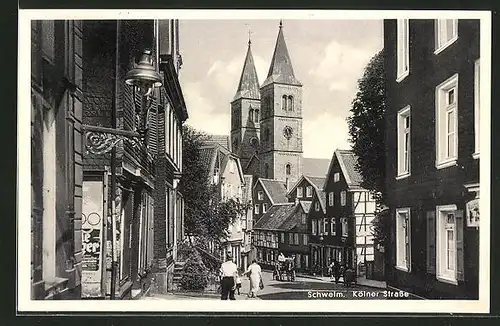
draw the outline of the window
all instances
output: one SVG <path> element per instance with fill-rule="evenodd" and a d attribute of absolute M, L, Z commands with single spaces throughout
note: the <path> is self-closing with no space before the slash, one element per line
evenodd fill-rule
<path fill-rule="evenodd" d="M 313 235 L 317 235 L 317 220 L 312 220 L 312 233 Z"/>
<path fill-rule="evenodd" d="M 329 223 L 327 218 L 324 218 L 323 221 L 323 228 L 325 236 L 327 234 L 329 230 L 328 229 Z"/>
<path fill-rule="evenodd" d="M 264 198 L 264 192 L 262 191 L 258 191 L 258 200 L 263 200 Z"/>
<path fill-rule="evenodd" d="M 267 203 L 263 203 L 262 206 L 262 213 L 266 213 L 267 211 Z"/>
<path fill-rule="evenodd" d="M 324 224 L 322 220 L 318 220 L 317 223 L 318 221 L 318 229 L 319 235 L 323 235 L 325 233 Z"/>
<path fill-rule="evenodd" d="M 300 244 L 299 241 L 299 235 L 298 233 L 294 233 L 294 244 L 298 245 Z"/>
<path fill-rule="evenodd" d="M 329 206 L 333 206 L 334 204 L 334 194 L 335 193 L 331 192 L 330 191 L 328 199 L 329 205 Z"/>
<path fill-rule="evenodd" d="M 398 19 L 397 24 L 397 75 L 396 80 L 399 82 L 405 78 L 409 73 L 409 19 Z"/>
<path fill-rule="evenodd" d="M 330 223 L 330 234 L 333 236 L 337 235 L 336 234 L 336 223 L 335 218 L 331 218 Z"/>
<path fill-rule="evenodd" d="M 442 51 L 451 44 L 458 38 L 458 19 L 439 19 L 435 21 L 435 43 L 436 48 L 435 52 L 436 54 Z"/>
<path fill-rule="evenodd" d="M 259 123 L 259 111 L 257 108 L 254 112 L 254 121 L 255 123 Z"/>
<path fill-rule="evenodd" d="M 346 192 L 344 189 L 342 192 L 341 190 L 340 197 L 341 206 L 345 206 L 346 204 Z"/>
<path fill-rule="evenodd" d="M 303 197 L 303 189 L 302 187 L 298 187 L 297 190 L 297 198 L 299 198 Z"/>
<path fill-rule="evenodd" d="M 283 243 L 285 242 L 285 233 L 281 232 L 283 233 L 280 233 L 280 242 Z"/>
<path fill-rule="evenodd" d="M 255 214 L 259 214 L 259 204 L 255 204 L 254 208 L 254 212 Z"/>
<path fill-rule="evenodd" d="M 340 174 L 339 172 L 335 172 L 334 175 L 334 182 L 339 182 L 340 180 Z"/>
<path fill-rule="evenodd" d="M 463 211 L 457 211 L 456 205 L 448 205 L 444 206 L 438 206 L 436 210 L 436 248 L 437 278 L 442 281 L 457 284 L 457 280 L 463 272 Z"/>
<path fill-rule="evenodd" d="M 287 97 L 288 96 L 284 95 L 282 97 L 282 110 L 285 111 L 287 110 Z"/>
<path fill-rule="evenodd" d="M 290 175 L 291 173 L 291 164 L 286 164 L 285 169 L 286 171 L 286 175 Z"/>
<path fill-rule="evenodd" d="M 307 198 L 312 197 L 312 186 L 307 186 L 306 191 L 306 196 L 309 197 Z"/>
<path fill-rule="evenodd" d="M 315 211 L 319 211 L 320 206 L 319 208 L 319 202 L 315 202 Z"/>
<path fill-rule="evenodd" d="M 308 245 L 308 236 L 307 234 L 303 234 L 303 245 Z"/>
<path fill-rule="evenodd" d="M 255 110 L 251 109 L 249 111 L 249 121 L 252 122 L 254 121 L 254 111 Z"/>
<path fill-rule="evenodd" d="M 307 214 L 303 213 L 301 215 L 301 222 L 302 224 L 306 224 L 307 218 Z"/>
<path fill-rule="evenodd" d="M 458 126 L 457 119 L 457 107 L 458 75 L 454 75 L 436 88 L 436 166 L 438 169 L 450 166 L 456 164 L 458 148 L 458 135 L 457 130 Z"/>
<path fill-rule="evenodd" d="M 410 119 L 410 107 L 408 106 L 398 112 L 397 130 L 398 134 L 398 150 L 397 154 L 398 166 L 397 178 L 405 177 L 409 176 L 410 172 L 410 146 L 411 138 L 410 130 L 411 126 Z"/>
<path fill-rule="evenodd" d="M 287 102 L 287 107 L 288 111 L 293 111 L 294 107 L 293 106 L 293 96 L 288 96 L 287 100 L 288 104 Z"/>
<path fill-rule="evenodd" d="M 479 59 L 475 61 L 474 72 L 474 121 L 475 143 L 475 150 L 473 156 L 475 158 L 479 158 L 480 146 L 480 61 Z"/>
<path fill-rule="evenodd" d="M 410 210 L 410 208 L 402 208 L 396 210 L 396 268 L 409 272 L 411 264 L 411 249 L 410 245 L 411 237 Z"/>
<path fill-rule="evenodd" d="M 293 244 L 293 239 L 294 241 L 293 234 L 294 233 L 288 233 L 289 239 L 289 244 Z"/>
<path fill-rule="evenodd" d="M 348 223 L 347 218 L 342 218 L 341 220 L 342 236 L 343 237 L 348 237 Z"/>

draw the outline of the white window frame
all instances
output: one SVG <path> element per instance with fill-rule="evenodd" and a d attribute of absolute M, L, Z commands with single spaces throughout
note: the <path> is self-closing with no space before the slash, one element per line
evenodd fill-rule
<path fill-rule="evenodd" d="M 396 269 L 401 270 L 407 272 L 411 272 L 411 209 L 408 207 L 396 209 Z M 406 222 L 404 225 L 401 216 L 403 214 L 407 214 Z M 409 231 L 405 233 L 404 228 Z"/>
<path fill-rule="evenodd" d="M 340 172 L 335 172 L 334 175 L 334 182 L 339 182 L 340 180 Z"/>
<path fill-rule="evenodd" d="M 448 47 L 458 39 L 458 19 L 437 19 L 434 24 L 435 28 L 435 49 L 434 54 L 438 54 Z M 442 41 L 441 36 L 445 31 L 447 24 L 449 20 L 453 21 L 452 29 L 451 34 L 452 32 L 452 37 L 447 40 Z"/>
<path fill-rule="evenodd" d="M 345 217 L 341 219 L 341 231 L 342 237 L 348 237 L 348 221 Z"/>
<path fill-rule="evenodd" d="M 299 245 L 300 243 L 299 235 L 298 233 L 294 233 L 294 243 L 295 245 Z"/>
<path fill-rule="evenodd" d="M 472 155 L 474 159 L 478 159 L 480 155 L 480 108 L 481 104 L 480 99 L 480 93 L 481 89 L 480 85 L 480 59 L 477 59 L 474 64 L 474 124 L 475 142 L 475 146 L 473 155 Z"/>
<path fill-rule="evenodd" d="M 319 211 L 320 208 L 319 205 L 320 207 L 319 202 L 315 202 L 315 211 Z"/>
<path fill-rule="evenodd" d="M 307 234 L 303 234 L 303 245 L 308 245 L 308 236 Z"/>
<path fill-rule="evenodd" d="M 285 233 L 281 232 L 280 235 L 280 239 L 281 241 L 279 242 L 284 243 L 285 241 Z"/>
<path fill-rule="evenodd" d="M 254 214 L 259 214 L 259 204 L 255 204 L 254 209 Z"/>
<path fill-rule="evenodd" d="M 459 77 L 457 73 L 436 87 L 435 102 L 436 100 L 436 168 L 440 169 L 452 166 L 457 165 L 458 151 L 458 113 L 459 81 Z M 448 128 L 447 117 L 450 112 L 454 118 L 453 129 L 454 127 L 453 135 L 454 143 L 451 149 L 454 152 L 449 156 L 443 154 L 444 152 L 448 153 L 450 149 L 449 146 L 448 141 L 450 134 Z M 450 105 L 446 103 L 449 92 L 453 89 L 454 91 L 454 103 Z"/>
<path fill-rule="evenodd" d="M 398 111 L 397 120 L 397 174 L 396 179 L 401 179 L 410 176 L 411 172 L 411 110 L 409 105 Z M 405 124 L 407 117 L 409 120 L 409 126 L 406 128 Z M 405 141 L 408 136 L 408 145 Z M 405 159 L 408 161 L 405 164 Z"/>
<path fill-rule="evenodd" d="M 346 206 L 346 200 L 347 194 L 345 190 L 342 190 L 340 193 L 340 202 L 341 206 Z"/>
<path fill-rule="evenodd" d="M 333 192 L 329 192 L 329 206 L 334 206 L 334 194 Z"/>
<path fill-rule="evenodd" d="M 396 81 L 400 82 L 404 79 L 409 75 L 409 39 L 409 19 L 398 19 L 397 22 L 397 72 Z"/>
<path fill-rule="evenodd" d="M 267 203 L 263 203 L 262 206 L 262 212 L 263 214 L 267 212 Z"/>
<path fill-rule="evenodd" d="M 456 238 L 457 234 L 456 223 L 456 217 L 457 205 L 443 205 L 436 207 L 436 278 L 440 281 L 457 285 L 457 253 Z M 447 269 L 446 259 L 449 250 L 453 252 L 452 260 L 454 263 L 454 270 Z M 452 248 L 447 248 L 446 238 L 448 231 L 452 231 L 454 244 Z M 446 220 L 449 213 L 453 213 L 455 215 L 453 223 L 449 224 Z"/>
<path fill-rule="evenodd" d="M 298 187 L 297 190 L 297 198 L 302 198 L 303 196 L 303 189 L 302 187 Z"/>
<path fill-rule="evenodd" d="M 327 218 L 323 218 L 323 223 L 324 235 L 326 235 L 330 232 L 328 232 L 328 227 L 329 223 Z"/>
<path fill-rule="evenodd" d="M 308 198 L 312 197 L 312 186 L 307 186 L 306 189 L 306 197 Z"/>
<path fill-rule="evenodd" d="M 294 234 L 290 232 L 289 234 L 288 232 L 288 242 L 289 244 L 293 244 L 294 239 L 293 235 Z"/>
<path fill-rule="evenodd" d="M 264 192 L 262 191 L 258 191 L 258 200 L 263 200 L 264 198 Z"/>
<path fill-rule="evenodd" d="M 317 235 L 318 231 L 317 229 L 318 225 L 317 224 L 317 220 L 313 219 L 312 222 L 312 228 L 311 232 L 313 235 Z"/>
<path fill-rule="evenodd" d="M 336 222 L 335 218 L 331 218 L 330 221 L 330 234 L 333 236 L 337 235 L 336 234 Z"/>

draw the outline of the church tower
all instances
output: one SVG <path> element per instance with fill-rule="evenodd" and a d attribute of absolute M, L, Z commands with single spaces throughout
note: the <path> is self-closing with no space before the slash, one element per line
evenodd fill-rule
<path fill-rule="evenodd" d="M 245 169 L 251 157 L 258 152 L 260 141 L 259 123 L 261 114 L 260 109 L 261 105 L 258 79 L 251 50 L 251 40 L 249 39 L 247 52 L 237 91 L 231 103 L 231 151 L 240 157 L 241 163 L 245 174 Z"/>
<path fill-rule="evenodd" d="M 303 150 L 302 137 L 302 84 L 296 79 L 284 37 L 282 21 L 280 22 L 278 35 L 272 59 L 267 77 L 260 89 L 261 105 L 260 136 L 261 143 L 259 152 L 261 177 L 283 181 L 291 186 L 297 181 L 302 173 Z"/>

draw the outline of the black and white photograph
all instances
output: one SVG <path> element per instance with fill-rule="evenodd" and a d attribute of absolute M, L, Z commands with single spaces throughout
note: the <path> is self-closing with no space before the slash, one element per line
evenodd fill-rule
<path fill-rule="evenodd" d="M 19 10 L 18 198 L 31 198 L 18 204 L 18 311 L 257 312 L 340 312 L 489 313 L 490 277 L 490 203 L 491 13 L 486 11 L 226 10 Z M 370 304 L 352 304 L 351 300 L 370 300 Z"/>

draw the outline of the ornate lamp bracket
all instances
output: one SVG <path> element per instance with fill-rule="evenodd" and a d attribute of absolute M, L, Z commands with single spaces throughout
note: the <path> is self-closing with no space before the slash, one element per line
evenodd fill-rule
<path fill-rule="evenodd" d="M 109 152 L 120 142 L 127 142 L 136 148 L 140 143 L 140 136 L 137 132 L 89 125 L 81 125 L 85 133 L 85 146 L 88 153 L 99 155 L 105 154 Z"/>

